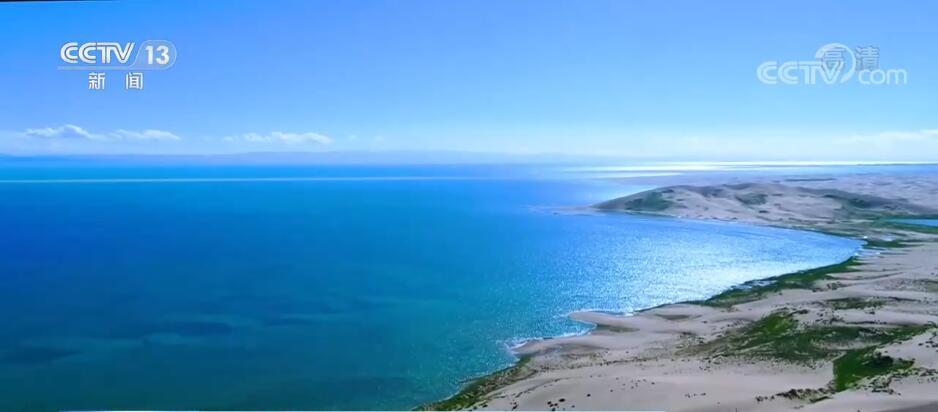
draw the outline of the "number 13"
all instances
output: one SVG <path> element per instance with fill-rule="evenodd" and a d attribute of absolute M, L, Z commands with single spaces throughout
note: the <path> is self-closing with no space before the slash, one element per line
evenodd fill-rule
<path fill-rule="evenodd" d="M 147 54 L 147 64 L 154 64 L 154 62 L 159 65 L 166 65 L 169 61 L 169 49 L 166 45 L 162 45 L 155 47 L 155 51 L 158 55 L 154 57 L 154 48 L 151 44 L 145 47 Z"/>

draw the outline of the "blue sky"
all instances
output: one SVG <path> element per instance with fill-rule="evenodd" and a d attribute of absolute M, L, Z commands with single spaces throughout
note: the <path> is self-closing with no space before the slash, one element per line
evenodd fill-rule
<path fill-rule="evenodd" d="M 332 1 L 292 2 L 73 2 L 0 4 L 0 77 L 5 85 L 0 100 L 0 153 L 25 154 L 99 153 L 227 153 L 265 151 L 435 150 L 512 153 L 555 153 L 683 160 L 938 160 L 938 44 L 938 6 L 924 2 L 806 2 L 544 1 Z M 124 91 L 122 72 L 110 73 L 106 91 L 87 90 L 87 71 L 60 71 L 59 48 L 67 41 L 140 41 L 165 38 L 175 44 L 179 57 L 171 70 L 146 72 L 144 91 Z M 852 82 L 835 85 L 765 85 L 756 78 L 756 69 L 763 61 L 811 60 L 820 45 L 878 46 L 881 67 L 907 70 L 909 84 L 872 86 Z"/>

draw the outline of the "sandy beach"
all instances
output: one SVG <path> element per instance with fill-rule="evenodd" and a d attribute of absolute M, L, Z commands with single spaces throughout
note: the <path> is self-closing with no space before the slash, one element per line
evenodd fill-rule
<path fill-rule="evenodd" d="M 521 360 L 516 366 L 475 381 L 451 399 L 425 406 L 429 409 L 528 410 L 800 411 L 938 411 L 938 254 L 938 229 L 897 223 L 892 218 L 904 216 L 932 216 L 938 213 L 938 178 L 931 176 L 846 175 L 805 178 L 767 178 L 659 188 L 596 205 L 596 209 L 611 213 L 640 213 L 692 219 L 707 219 L 820 231 L 867 240 L 867 246 L 859 256 L 838 265 L 782 276 L 770 281 L 752 282 L 704 301 L 667 305 L 624 316 L 591 312 L 572 313 L 571 318 L 596 325 L 588 335 L 530 341 L 516 350 Z"/>

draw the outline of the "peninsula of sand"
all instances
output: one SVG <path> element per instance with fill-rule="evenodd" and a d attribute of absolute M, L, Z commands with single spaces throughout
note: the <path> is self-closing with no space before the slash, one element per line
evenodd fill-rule
<path fill-rule="evenodd" d="M 678 218 L 709 219 L 811 230 L 866 240 L 864 252 L 841 264 L 748 283 L 704 301 L 666 305 L 623 316 L 591 312 L 573 313 L 572 318 L 596 325 L 588 335 L 531 341 L 516 350 L 520 360 L 515 366 L 474 381 L 450 399 L 423 407 L 427 409 L 530 410 L 779 411 L 894 411 L 917 412 L 938 410 L 938 228 L 903 222 L 902 217 L 935 217 L 938 212 L 938 176 L 853 175 L 790 179 L 781 178 L 691 186 L 664 187 L 595 205 L 604 212 L 656 214 Z"/>

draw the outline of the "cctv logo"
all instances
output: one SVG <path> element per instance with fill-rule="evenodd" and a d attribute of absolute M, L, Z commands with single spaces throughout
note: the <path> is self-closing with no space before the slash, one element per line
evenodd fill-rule
<path fill-rule="evenodd" d="M 89 42 L 81 44 L 74 42 L 69 42 L 64 44 L 60 50 L 60 57 L 65 63 L 72 64 L 76 64 L 80 62 L 88 64 L 110 64 L 113 59 L 124 65 L 128 62 L 135 43 L 129 42 L 123 45 L 116 42 Z"/>
<path fill-rule="evenodd" d="M 146 40 L 138 43 L 132 42 L 69 42 L 62 45 L 59 51 L 60 58 L 63 63 L 58 66 L 58 70 L 120 70 L 124 69 L 145 70 L 165 70 L 170 68 L 175 64 L 176 56 L 176 46 L 168 40 Z"/>

